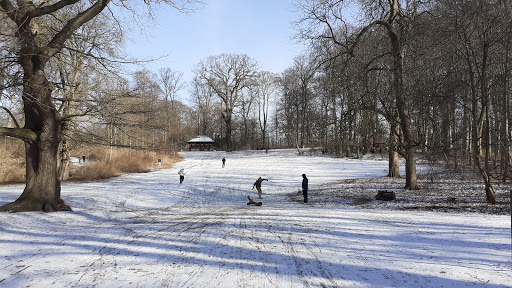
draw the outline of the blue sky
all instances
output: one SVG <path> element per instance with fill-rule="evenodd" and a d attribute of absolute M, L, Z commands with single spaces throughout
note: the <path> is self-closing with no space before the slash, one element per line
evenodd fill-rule
<path fill-rule="evenodd" d="M 156 73 L 161 67 L 168 67 L 184 73 L 184 80 L 189 81 L 193 78 L 193 69 L 199 62 L 207 57 L 224 53 L 235 53 L 246 54 L 256 60 L 261 65 L 259 69 L 279 73 L 292 66 L 294 57 L 303 52 L 306 47 L 302 44 L 298 44 L 292 39 L 295 33 L 292 22 L 297 16 L 293 11 L 293 0 L 208 0 L 206 5 L 194 13 L 189 15 L 181 14 L 171 8 L 160 8 L 156 14 L 155 28 L 146 30 L 144 35 L 135 32 L 131 34 L 131 39 L 138 39 L 127 45 L 129 56 L 141 59 L 154 58 L 167 55 L 164 59 L 148 65 L 148 69 Z"/>

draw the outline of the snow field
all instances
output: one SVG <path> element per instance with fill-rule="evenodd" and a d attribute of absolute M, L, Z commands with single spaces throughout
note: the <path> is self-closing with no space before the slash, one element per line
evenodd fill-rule
<path fill-rule="evenodd" d="M 184 161 L 172 168 L 144 174 L 132 174 L 97 182 L 63 183 L 62 196 L 75 212 L 68 213 L 0 213 L 0 287 L 510 287 L 512 276 L 510 237 L 510 216 L 360 209 L 340 205 L 327 207 L 315 204 L 315 188 L 340 179 L 381 176 L 387 172 L 387 162 L 351 160 L 314 156 L 298 156 L 294 150 L 269 151 L 268 155 L 261 151 L 231 152 L 186 152 Z M 310 204 L 294 203 L 287 197 L 300 189 L 302 172 L 308 175 L 310 186 Z M 259 176 L 270 180 L 263 182 L 263 207 L 247 206 L 247 195 L 257 196 L 256 190 L 250 189 Z M 22 185 L 0 186 L 0 205 L 17 199 L 23 189 Z M 178 170 L 183 167 L 186 173 L 184 184 L 179 184 Z M 222 168 L 221 157 L 226 157 L 226 167 Z"/>

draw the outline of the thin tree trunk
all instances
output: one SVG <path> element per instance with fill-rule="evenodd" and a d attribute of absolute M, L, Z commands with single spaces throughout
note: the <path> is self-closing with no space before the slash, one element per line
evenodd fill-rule
<path fill-rule="evenodd" d="M 509 82 L 510 77 L 503 77 L 503 88 L 502 112 L 501 119 L 502 119 L 500 135 L 502 145 L 501 149 L 501 158 L 503 169 L 502 182 L 506 183 L 508 176 L 508 172 L 510 164 L 510 154 L 511 150 L 510 148 L 509 133 L 508 135 L 510 125 L 509 121 L 510 113 L 509 108 L 510 102 L 509 97 Z M 510 45 L 506 45 L 507 48 L 505 52 L 504 75 L 510 75 L 509 60 L 510 49 Z"/>
<path fill-rule="evenodd" d="M 67 143 L 64 139 L 61 143 L 60 148 L 59 159 L 58 172 L 58 176 L 59 180 L 67 180 L 69 177 L 69 168 L 70 156 Z"/>
<path fill-rule="evenodd" d="M 394 82 L 396 102 L 396 106 L 400 120 L 400 124 L 404 138 L 406 161 L 406 184 L 405 189 L 414 190 L 420 189 L 417 183 L 416 168 L 416 154 L 415 152 L 416 144 L 413 136 L 410 117 L 405 102 L 403 88 L 403 53 L 399 38 L 396 32 L 392 30 L 388 30 L 392 45 L 394 64 Z"/>
<path fill-rule="evenodd" d="M 397 150 L 398 148 L 398 125 L 396 122 L 392 121 L 390 124 L 390 133 L 388 151 L 389 159 L 388 157 L 389 169 L 387 177 L 398 178 L 402 177 L 401 176 L 399 170 L 399 159 Z"/>

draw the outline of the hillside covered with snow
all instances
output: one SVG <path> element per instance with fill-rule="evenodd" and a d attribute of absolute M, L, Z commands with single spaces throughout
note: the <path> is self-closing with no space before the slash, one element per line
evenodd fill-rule
<path fill-rule="evenodd" d="M 389 208 L 368 198 L 363 208 L 341 198 L 335 199 L 340 191 L 356 191 L 352 183 L 386 175 L 387 161 L 341 159 L 319 156 L 300 156 L 293 150 L 271 150 L 239 152 L 184 152 L 184 160 L 171 169 L 163 169 L 144 174 L 131 174 L 104 181 L 62 184 L 62 198 L 73 207 L 73 212 L 0 214 L 0 287 L 503 287 L 511 285 L 512 273 L 511 258 L 510 215 L 497 215 L 471 212 L 447 212 Z M 24 185 L 0 186 L 0 204 L 10 203 L 21 194 Z M 260 176 L 269 180 L 262 184 L 263 196 L 261 207 L 246 204 L 248 194 L 257 199 L 256 190 L 251 189 L 255 180 Z M 299 192 L 303 172 L 309 176 L 310 204 L 302 204 Z M 179 169 L 186 172 L 184 183 L 179 185 Z M 226 167 L 222 168 L 222 157 L 226 157 Z M 386 188 L 399 187 L 395 182 Z M 384 187 L 371 187 L 372 192 Z"/>

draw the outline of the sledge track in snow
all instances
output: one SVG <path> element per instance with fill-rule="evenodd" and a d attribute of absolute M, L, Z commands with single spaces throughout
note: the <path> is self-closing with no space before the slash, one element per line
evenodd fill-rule
<path fill-rule="evenodd" d="M 104 182 L 76 184 L 76 191 L 85 191 L 85 197 L 78 195 L 72 199 L 75 212 L 67 214 L 42 215 L 43 219 L 71 217 L 72 221 L 55 221 L 55 226 L 44 226 L 48 235 L 55 234 L 66 222 L 74 236 L 49 237 L 35 243 L 40 246 L 37 256 L 20 259 L 12 251 L 7 257 L 19 260 L 15 266 L 3 266 L 13 274 L 0 283 L 7 285 L 18 279 L 18 286 L 104 287 L 314 287 L 432 287 L 432 283 L 448 287 L 467 287 L 478 286 L 496 288 L 491 277 L 496 263 L 488 263 L 483 260 L 473 260 L 469 264 L 462 256 L 460 261 L 466 266 L 461 273 L 455 268 L 441 266 L 453 260 L 444 257 L 442 244 L 448 244 L 462 252 L 470 242 L 488 239 L 481 231 L 487 230 L 465 225 L 466 217 L 432 222 L 426 217 L 438 214 L 374 211 L 337 207 L 315 206 L 314 185 L 312 189 L 312 203 L 308 205 L 289 201 L 288 196 L 300 187 L 300 176 L 310 163 L 301 164 L 302 159 L 287 166 L 282 166 L 286 156 L 254 153 L 228 154 L 226 168 L 220 168 L 223 153 L 214 153 L 193 154 L 178 165 L 184 167 L 187 173 L 184 184 L 178 184 L 177 169 L 161 170 L 149 175 L 130 175 Z M 270 179 L 263 184 L 263 207 L 247 206 L 247 195 L 255 195 L 252 185 L 258 176 Z M 478 238 L 460 233 L 452 240 L 445 235 L 454 227 L 481 233 Z M 45 259 L 54 255 L 70 267 L 60 267 Z M 490 245 L 484 253 L 497 253 L 503 246 L 496 243 Z M 422 243 L 430 236 L 436 237 L 437 241 L 427 247 Z M 2 235 L 16 231 L 11 225 L 2 227 Z M 390 242 L 401 249 L 381 249 Z M 310 184 L 315 185 L 318 175 L 311 175 Z M 33 233 L 29 227 L 19 235 Z M 476 270 L 480 274 L 478 279 L 470 275 Z M 474 259 L 478 254 L 463 254 Z M 421 223 L 423 230 L 418 230 L 416 223 Z M 432 267 L 444 267 L 441 272 Z M 321 165 L 319 157 L 314 165 Z M 33 267 L 46 267 L 36 271 Z M 49 265 L 43 266 L 45 260 Z"/>

